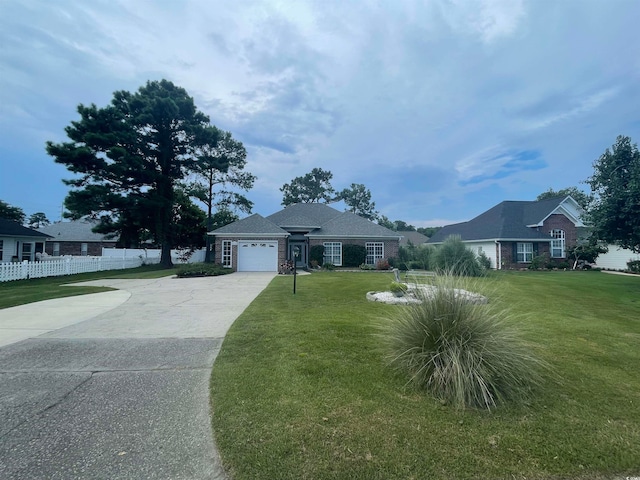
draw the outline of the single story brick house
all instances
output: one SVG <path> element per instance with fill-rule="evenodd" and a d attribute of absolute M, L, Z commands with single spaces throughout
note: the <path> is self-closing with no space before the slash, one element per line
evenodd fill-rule
<path fill-rule="evenodd" d="M 37 231 L 23 226 L 19 223 L 11 220 L 0 218 L 0 262 L 31 261 L 35 261 L 37 254 L 44 252 L 46 242 L 50 237 L 46 234 Z"/>
<path fill-rule="evenodd" d="M 96 233 L 92 231 L 97 223 L 84 219 L 80 219 L 82 220 L 58 222 L 39 228 L 38 231 L 52 237 L 46 245 L 46 254 L 54 256 L 70 255 L 79 256 L 102 256 L 102 248 L 112 248 L 116 246 L 116 239 L 112 238 L 107 238 L 104 234 Z"/>
<path fill-rule="evenodd" d="M 453 235 L 459 236 L 466 245 L 477 253 L 483 252 L 490 260 L 492 269 L 515 269 L 526 268 L 536 256 L 544 256 L 555 262 L 559 263 L 567 261 L 566 249 L 576 244 L 579 230 L 585 228 L 582 218 L 584 211 L 574 199 L 569 196 L 535 201 L 504 201 L 469 221 L 443 227 L 430 238 L 428 244 L 437 245 Z"/>
<path fill-rule="evenodd" d="M 363 245 L 367 250 L 366 263 L 374 266 L 379 260 L 397 257 L 401 235 L 366 219 L 350 212 L 341 212 L 324 204 L 316 203 L 299 203 L 290 205 L 267 217 L 255 214 L 208 233 L 214 238 L 215 262 L 238 271 L 277 271 L 284 262 L 295 258 L 294 251 L 298 251 L 297 267 L 302 268 L 309 264 L 309 252 L 314 245 L 324 246 L 324 260 L 338 266 L 342 265 L 342 249 L 345 244 Z"/>

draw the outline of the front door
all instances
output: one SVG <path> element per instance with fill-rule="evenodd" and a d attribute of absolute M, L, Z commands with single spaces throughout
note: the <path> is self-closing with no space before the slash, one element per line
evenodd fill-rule
<path fill-rule="evenodd" d="M 295 252 L 297 247 L 299 252 L 299 256 L 297 257 L 296 268 L 306 268 L 308 264 L 308 253 L 307 242 L 303 241 L 290 241 L 288 245 L 288 258 L 292 260 L 295 258 Z"/>

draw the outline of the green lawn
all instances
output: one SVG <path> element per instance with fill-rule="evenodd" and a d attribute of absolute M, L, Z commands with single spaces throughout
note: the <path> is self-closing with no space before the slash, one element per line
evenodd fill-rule
<path fill-rule="evenodd" d="M 108 278 L 133 278 L 137 279 L 144 278 L 157 278 L 177 273 L 175 269 L 165 269 L 157 265 L 150 265 L 137 268 L 122 270 L 116 270 L 96 272 L 65 276 L 51 277 L 5 282 L 0 283 L 0 309 L 50 299 L 108 291 L 113 289 L 102 287 L 75 286 L 71 287 L 65 285 L 77 282 Z"/>
<path fill-rule="evenodd" d="M 225 465 L 234 479 L 313 479 L 338 478 L 358 479 L 571 478 L 617 478 L 640 473 L 640 278 L 610 275 L 596 272 L 526 272 L 494 274 L 485 281 L 502 294 L 492 302 L 501 302 L 513 309 L 512 321 L 525 326 L 527 338 L 537 344 L 538 355 L 553 366 L 553 373 L 529 405 L 503 407 L 491 413 L 476 411 L 456 411 L 409 387 L 383 363 L 377 324 L 398 307 L 366 302 L 366 291 L 387 289 L 393 276 L 384 274 L 325 272 L 298 277 L 298 294 L 291 295 L 292 277 L 278 276 L 231 327 L 214 366 L 211 385 L 214 433 Z"/>

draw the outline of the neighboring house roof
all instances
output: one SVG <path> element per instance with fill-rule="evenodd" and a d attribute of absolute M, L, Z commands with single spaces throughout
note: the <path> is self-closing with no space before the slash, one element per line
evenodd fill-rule
<path fill-rule="evenodd" d="M 426 243 L 430 238 L 419 232 L 415 231 L 402 231 L 398 232 L 404 237 L 400 240 L 400 246 L 407 246 L 410 242 L 414 245 L 420 245 Z"/>
<path fill-rule="evenodd" d="M 399 239 L 401 234 L 388 229 L 350 212 L 341 212 L 324 204 L 310 203 L 300 203 L 291 205 L 265 218 L 257 214 L 253 215 L 210 232 L 209 235 L 240 236 L 288 236 L 294 232 L 305 232 L 307 237 L 326 238 L 344 237 L 361 238 L 382 238 Z"/>
<path fill-rule="evenodd" d="M 310 238 L 327 237 L 376 238 L 388 238 L 399 239 L 402 235 L 355 214 L 351 212 L 343 212 L 326 222 L 319 228 L 315 229 L 306 235 Z"/>
<path fill-rule="evenodd" d="M 99 242 L 110 241 L 114 242 L 117 240 L 101 233 L 96 233 L 91 230 L 97 223 L 86 220 L 77 220 L 75 221 L 56 222 L 39 228 L 38 231 L 49 235 L 53 237 L 54 241 L 73 242 Z"/>
<path fill-rule="evenodd" d="M 258 235 L 263 236 L 289 236 L 288 232 L 284 230 L 274 223 L 258 214 L 253 214 L 253 215 L 224 226 L 209 233 L 213 235 L 254 236 Z"/>
<path fill-rule="evenodd" d="M 550 241 L 548 234 L 531 227 L 542 226 L 543 222 L 551 215 L 556 213 L 565 215 L 578 227 L 584 226 L 580 219 L 582 208 L 570 197 L 557 197 L 540 201 L 504 201 L 469 221 L 443 227 L 430 238 L 428 243 L 441 243 L 448 237 L 452 235 L 459 235 L 463 241 L 486 240 L 541 240 Z"/>
<path fill-rule="evenodd" d="M 300 203 L 287 206 L 282 210 L 267 217 L 267 219 L 283 228 L 296 229 L 296 228 L 305 229 L 309 229 L 318 228 L 336 216 L 340 215 L 340 211 L 321 203 Z"/>
<path fill-rule="evenodd" d="M 0 236 L 11 237 L 36 237 L 40 238 L 45 239 L 49 237 L 49 235 L 23 226 L 19 223 L 11 220 L 0 218 Z"/>

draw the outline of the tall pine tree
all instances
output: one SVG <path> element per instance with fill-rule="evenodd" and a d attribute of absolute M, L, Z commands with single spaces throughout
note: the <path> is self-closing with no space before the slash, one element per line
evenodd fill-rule
<path fill-rule="evenodd" d="M 209 121 L 208 117 L 197 109 L 192 98 L 185 90 L 166 80 L 148 82 L 135 93 L 116 91 L 109 106 L 102 108 L 79 105 L 80 120 L 72 122 L 65 130 L 70 141 L 61 143 L 47 142 L 47 153 L 77 176 L 63 181 L 72 188 L 64 203 L 72 219 L 87 216 L 101 220 L 95 230 L 105 233 L 114 232 L 120 234 L 121 242 L 134 243 L 140 240 L 144 232 L 148 232 L 161 246 L 161 264 L 168 267 L 172 265 L 170 251 L 176 240 L 176 229 L 172 227 L 176 201 L 176 185 L 193 168 L 200 147 L 206 142 L 205 130 Z"/>

